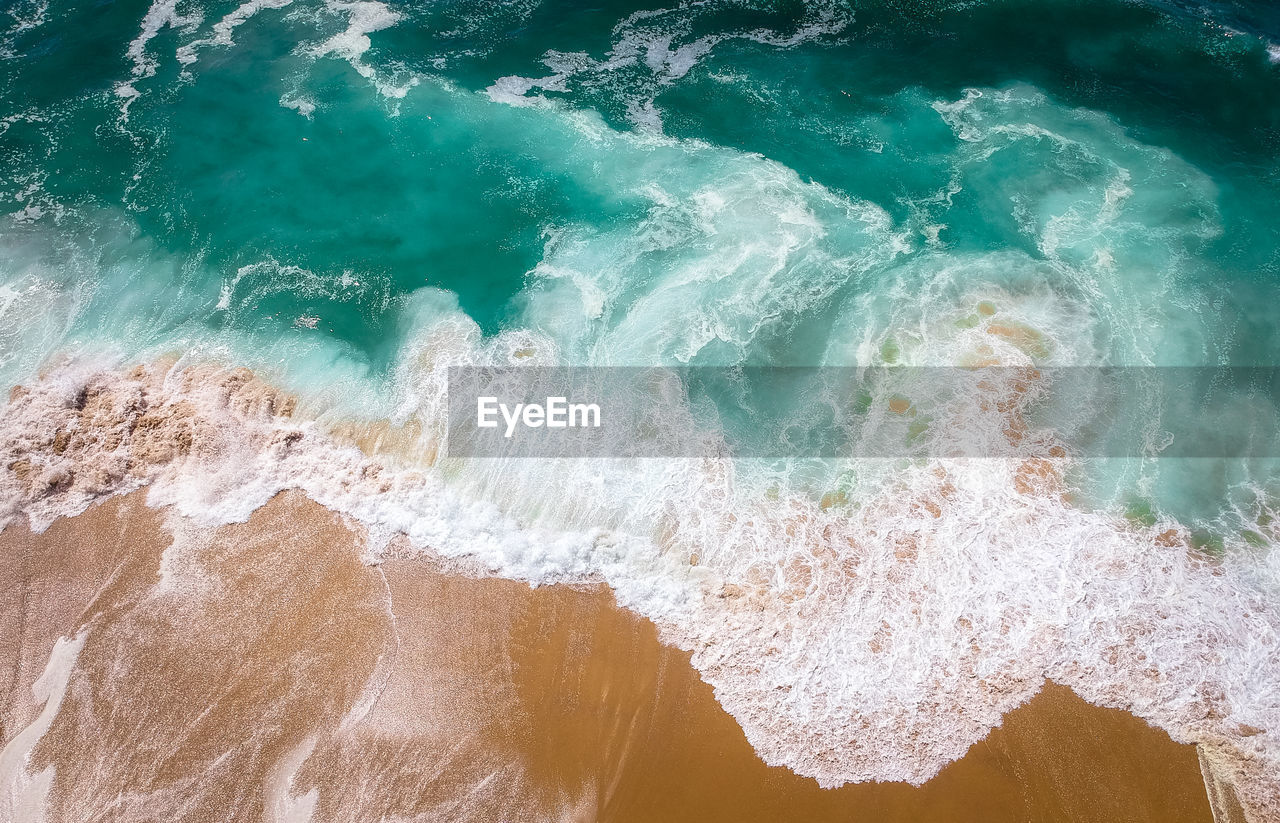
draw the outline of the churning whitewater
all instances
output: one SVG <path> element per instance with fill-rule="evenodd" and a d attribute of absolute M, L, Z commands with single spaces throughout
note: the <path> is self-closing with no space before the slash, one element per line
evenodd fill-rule
<path fill-rule="evenodd" d="M 401 549 L 458 559 L 474 572 L 540 583 L 602 581 L 684 650 L 763 759 L 832 786 L 856 780 L 928 780 L 1052 678 L 1096 704 L 1127 709 L 1200 749 L 1251 810 L 1280 809 L 1280 483 L 1274 447 L 1255 457 L 1161 461 L 1162 407 L 1149 396 L 1127 398 L 1110 412 L 1150 436 L 1149 455 L 1105 460 L 1076 452 L 1035 406 L 1053 366 L 1272 365 L 1280 337 L 1275 118 L 1280 80 L 1266 23 L 1131 3 L 1052 4 L 1055 30 L 998 28 L 1016 3 L 924 3 L 906 28 L 876 3 L 685 3 L 657 9 L 568 7 L 528 2 L 432 4 L 298 0 L 123 3 L 85 7 L 52 1 L 15 3 L 2 25 L 0 369 L 10 400 L 0 428 L 0 525 L 23 515 L 39 530 L 106 497 L 146 487 L 149 501 L 210 525 L 242 521 L 282 489 L 297 489 L 364 528 L 370 563 Z M 1044 448 L 1017 459 L 728 459 L 718 447 L 743 421 L 707 418 L 691 405 L 679 425 L 707 426 L 703 458 L 467 460 L 446 453 L 448 368 L 468 366 L 1008 366 L 964 416 L 930 415 L 928 437 L 972 429 Z M 1160 79 L 1180 113 L 1168 116 L 1131 79 L 1163 61 L 1185 61 L 1185 80 Z M 1085 50 L 1097 19 L 1132 34 L 1133 54 Z M 74 56 L 62 41 L 91 30 L 113 47 Z M 1272 448 L 1277 410 L 1248 398 L 1250 418 L 1269 422 Z M 888 388 L 867 398 L 869 409 L 900 413 Z M 934 38 L 941 44 L 930 67 L 913 55 Z M 988 37 L 1011 51 L 975 61 Z M 1223 415 L 1246 404 L 1224 388 Z"/>

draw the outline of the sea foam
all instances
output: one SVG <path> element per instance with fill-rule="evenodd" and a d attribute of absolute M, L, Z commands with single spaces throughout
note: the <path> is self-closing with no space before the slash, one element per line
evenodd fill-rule
<path fill-rule="evenodd" d="M 637 10 L 616 24 L 612 33 L 615 40 L 602 60 L 581 52 L 547 51 L 541 61 L 552 73 L 539 79 L 514 75 L 498 78 L 487 90 L 492 100 L 517 105 L 528 105 L 528 94 L 535 89 L 545 92 L 564 92 L 575 86 L 605 87 L 622 100 L 632 125 L 648 131 L 662 132 L 662 121 L 655 97 L 689 73 L 704 58 L 725 41 L 746 40 L 777 48 L 790 48 L 811 40 L 838 35 L 852 23 L 852 13 L 836 3 L 805 3 L 803 16 L 790 33 L 764 28 L 723 31 L 691 38 L 701 16 L 715 10 L 698 4 L 686 4 L 674 9 Z"/>
<path fill-rule="evenodd" d="M 294 0 L 249 0 L 227 14 L 213 26 L 209 37 L 194 40 L 178 48 L 176 52 L 176 60 L 185 67 L 197 62 L 201 50 L 210 46 L 230 47 L 234 45 L 233 36 L 234 30 L 244 24 L 261 11 L 281 9 L 290 5 Z"/>
<path fill-rule="evenodd" d="M 203 13 L 198 8 L 186 14 L 179 11 L 180 0 L 154 0 L 142 21 L 139 33 L 129 45 L 126 54 L 131 64 L 131 76 L 128 80 L 117 83 L 114 90 L 117 97 L 121 98 L 121 119 L 127 122 L 129 107 L 141 94 L 136 85 L 141 81 L 154 77 L 159 67 L 159 59 L 148 53 L 147 46 L 163 28 L 170 27 L 188 32 L 195 30 L 203 20 Z"/>
<path fill-rule="evenodd" d="M 1061 451 L 1026 460 L 937 461 L 900 467 L 869 490 L 834 502 L 756 491 L 748 467 L 716 459 L 667 461 L 534 461 L 468 480 L 472 468 L 429 448 L 437 427 L 420 420 L 415 450 L 361 451 L 332 426 L 298 416 L 296 402 L 244 371 L 208 366 L 146 366 L 123 372 L 71 363 L 15 394 L 6 415 L 1 489 L 7 518 L 24 512 L 38 530 L 106 495 L 149 485 L 149 500 L 209 524 L 242 520 L 282 488 L 295 488 L 362 524 L 370 536 L 370 561 L 397 537 L 421 551 L 466 560 L 479 570 L 538 583 L 605 580 L 623 605 L 656 620 L 666 639 L 684 648 L 763 758 L 832 785 L 863 780 L 925 781 L 1051 678 L 1092 701 L 1132 711 L 1202 749 L 1258 809 L 1276 801 L 1279 754 L 1268 740 L 1280 719 L 1269 698 L 1280 686 L 1275 646 L 1280 624 L 1273 602 L 1277 570 L 1240 555 L 1217 561 L 1191 550 L 1186 529 L 1168 520 L 1146 527 L 1072 507 L 1064 477 L 1070 461 Z M 555 481 L 571 505 L 516 497 Z M 506 354 L 459 340 L 458 355 L 479 363 Z M 1017 402 L 998 405 L 1018 416 Z"/>

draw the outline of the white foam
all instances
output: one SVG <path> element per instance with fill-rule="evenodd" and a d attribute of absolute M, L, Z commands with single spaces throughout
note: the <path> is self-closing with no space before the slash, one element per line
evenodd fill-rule
<path fill-rule="evenodd" d="M 176 54 L 177 61 L 185 67 L 198 61 L 199 51 L 210 46 L 230 47 L 234 45 L 233 35 L 235 30 L 261 11 L 281 9 L 290 5 L 294 0 L 248 0 L 226 15 L 213 26 L 211 36 L 206 38 L 195 40 L 178 48 Z"/>
<path fill-rule="evenodd" d="M 33 697 L 43 705 L 40 714 L 26 727 L 17 733 L 0 752 L 0 819 L 41 823 L 46 820 L 45 803 L 54 775 L 52 766 L 32 776 L 27 769 L 31 752 L 52 723 L 60 707 L 77 658 L 88 634 L 86 629 L 72 637 L 61 637 L 56 641 L 44 671 L 32 686 Z"/>
<path fill-rule="evenodd" d="M 137 83 L 155 76 L 159 66 L 158 60 L 147 52 L 147 45 L 164 27 L 171 27 L 189 33 L 197 28 L 203 19 L 203 14 L 198 8 L 185 15 L 177 11 L 181 0 L 153 0 L 142 22 L 139 33 L 129 45 L 126 54 L 132 65 L 130 80 L 117 83 L 114 90 L 117 97 L 122 98 L 121 119 L 127 123 L 129 106 L 141 95 L 137 88 Z"/>
<path fill-rule="evenodd" d="M 369 34 L 392 27 L 401 20 L 401 14 L 378 0 L 357 0 L 350 2 L 343 0 L 326 0 L 325 7 L 329 12 L 348 16 L 347 28 L 308 50 L 312 57 L 334 56 L 345 60 L 363 77 L 371 81 L 382 96 L 395 100 L 401 99 L 420 82 L 420 76 L 402 69 L 389 72 L 376 70 L 363 59 L 364 54 L 373 46 Z"/>
<path fill-rule="evenodd" d="M 401 19 L 400 15 L 385 4 L 374 0 L 358 0 L 354 3 L 341 0 L 326 0 L 326 8 L 332 12 L 348 15 L 348 27 L 312 49 L 314 56 L 336 55 L 351 62 L 357 62 L 372 45 L 368 35 L 395 25 Z"/>
<path fill-rule="evenodd" d="M 42 26 L 46 20 L 49 4 L 48 0 L 28 0 L 24 3 L 20 0 L 12 5 L 5 11 L 13 21 L 13 25 L 5 32 L 6 38 L 10 38 L 15 35 Z"/>
<path fill-rule="evenodd" d="M 298 797 L 293 796 L 292 787 L 298 771 L 314 750 L 316 738 L 308 737 L 290 750 L 271 769 L 264 788 L 266 817 L 269 823 L 307 823 L 312 819 L 319 796 L 319 788 L 314 788 Z"/>
<path fill-rule="evenodd" d="M 628 103 L 627 112 L 627 119 L 642 130 L 660 134 L 663 129 L 662 112 L 651 99 L 647 101 L 632 101 Z"/>
<path fill-rule="evenodd" d="M 13 44 L 18 35 L 37 28 L 46 22 L 49 5 L 48 0 L 15 0 L 5 11 L 13 23 L 0 36 L 0 58 L 11 59 L 17 56 L 13 50 Z"/>
<path fill-rule="evenodd" d="M 540 98 L 529 98 L 526 94 L 535 87 L 543 88 L 547 87 L 544 82 L 558 80 L 554 76 L 550 78 L 543 78 L 539 80 L 515 76 L 506 76 L 498 79 L 485 90 L 489 98 L 495 102 L 518 106 L 529 106 L 541 102 Z"/>
<path fill-rule="evenodd" d="M 287 93 L 281 96 L 279 102 L 282 107 L 292 109 L 296 111 L 305 118 L 310 119 L 312 118 L 316 109 L 316 103 L 312 98 L 294 93 Z"/>
<path fill-rule="evenodd" d="M 284 293 L 297 297 L 309 297 L 340 301 L 364 298 L 385 288 L 385 280 L 374 275 L 355 277 L 348 271 L 337 276 L 278 261 L 268 255 L 262 260 L 239 267 L 234 274 L 223 282 L 214 309 L 235 315 L 272 295 Z"/>
<path fill-rule="evenodd" d="M 35 110 L 29 110 L 29 111 L 10 114 L 0 118 L 0 136 L 5 136 L 14 123 L 25 122 L 31 123 L 42 122 L 47 122 L 47 116 Z"/>
<path fill-rule="evenodd" d="M 68 288 L 60 284 L 54 274 L 31 266 L 12 273 L 0 272 L 5 275 L 0 283 L 0 376 L 9 381 L 25 378 L 37 368 L 48 351 L 60 345 L 86 297 L 81 291 L 88 291 L 90 287 Z"/>
<path fill-rule="evenodd" d="M 500 77 L 486 90 L 493 100 L 514 105 L 528 105 L 530 91 L 567 91 L 571 83 L 607 87 L 623 101 L 629 119 L 642 130 L 661 131 L 661 121 L 655 98 L 666 88 L 684 77 L 720 44 L 732 40 L 748 40 L 779 48 L 790 48 L 807 41 L 839 33 L 851 23 L 853 14 L 833 3 L 805 3 L 805 15 L 793 33 L 783 34 L 766 29 L 730 30 L 687 39 L 699 17 L 713 8 L 702 4 L 683 4 L 677 8 L 636 11 L 618 23 L 613 29 L 614 43 L 603 59 L 598 60 L 585 53 L 549 50 L 541 60 L 553 73 L 540 78 L 517 76 Z M 647 74 L 637 77 L 634 69 L 645 69 Z"/>

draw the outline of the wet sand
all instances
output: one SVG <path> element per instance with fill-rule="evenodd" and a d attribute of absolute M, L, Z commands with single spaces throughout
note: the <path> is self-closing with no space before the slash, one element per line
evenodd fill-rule
<path fill-rule="evenodd" d="M 22 787 L 24 810 L 44 805 L 48 820 L 332 821 L 734 821 L 1160 821 L 1212 821 L 1196 750 L 1122 711 L 1099 708 L 1052 684 L 926 785 L 862 784 L 831 790 L 761 761 L 681 651 L 662 645 L 653 624 L 615 606 L 606 587 L 530 587 L 516 582 L 465 577 L 439 564 L 410 557 L 363 565 L 359 538 L 332 513 L 294 494 L 280 495 L 245 523 L 216 530 L 164 530 L 166 513 L 146 508 L 139 492 L 56 522 L 41 536 L 16 523 L 0 534 L 0 718 L 5 762 L 26 763 L 24 775 L 0 773 L 0 819 L 18 819 L 14 788 Z M 48 728 L 33 742 L 22 736 L 45 708 L 32 692 L 59 637 L 79 634 L 83 640 Z M 52 766 L 44 783 L 26 778 Z"/>

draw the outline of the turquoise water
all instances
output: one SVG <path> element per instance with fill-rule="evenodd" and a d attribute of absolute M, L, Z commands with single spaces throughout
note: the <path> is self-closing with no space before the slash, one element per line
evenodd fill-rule
<path fill-rule="evenodd" d="M 1016 340 L 1021 353 L 1044 365 L 1275 365 L 1280 346 L 1280 19 L 1271 5 L 1098 2 L 734 2 L 659 6 L 522 2 L 49 2 L 12 2 L 2 17 L 0 181 L 0 371 L 6 386 L 29 379 L 60 352 L 110 349 L 131 358 L 190 351 L 250 365 L 342 413 L 389 417 L 404 407 L 406 362 L 427 330 L 463 315 L 481 338 L 524 333 L 568 363 L 734 365 L 948 364 L 958 360 L 983 300 L 1031 336 Z M 1280 492 L 1272 461 L 1101 461 L 1078 479 L 1090 500 L 1144 517 L 1153 507 L 1231 534 L 1264 514 Z"/>

